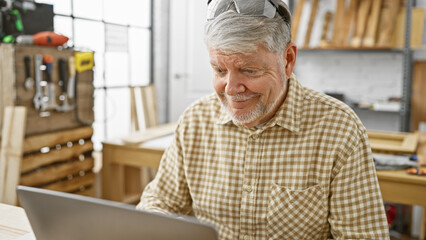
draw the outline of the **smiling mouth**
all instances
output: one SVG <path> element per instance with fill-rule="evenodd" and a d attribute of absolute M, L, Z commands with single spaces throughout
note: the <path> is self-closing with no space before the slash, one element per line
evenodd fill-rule
<path fill-rule="evenodd" d="M 253 102 L 252 100 L 253 100 L 260 96 L 259 94 L 253 94 L 255 95 L 245 96 L 241 96 L 241 95 L 238 97 L 232 96 L 228 96 L 228 98 L 226 98 L 229 103 L 228 103 L 231 108 L 237 110 L 237 109 L 242 110 L 243 110 L 251 106 L 252 106 Z"/>
<path fill-rule="evenodd" d="M 259 97 L 262 95 L 260 94 L 243 95 L 242 94 L 236 95 L 231 96 L 226 94 L 222 94 L 227 100 L 235 102 L 244 102 L 250 100 L 254 98 Z"/>

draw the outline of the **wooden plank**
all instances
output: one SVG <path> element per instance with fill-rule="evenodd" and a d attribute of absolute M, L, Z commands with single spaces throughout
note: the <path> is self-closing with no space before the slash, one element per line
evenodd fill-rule
<path fill-rule="evenodd" d="M 371 0 L 361 0 L 358 10 L 357 17 L 356 25 L 353 37 L 350 45 L 353 47 L 360 47 L 362 44 L 362 40 L 365 32 L 368 15 L 370 11 L 371 4 Z"/>
<path fill-rule="evenodd" d="M 89 151 L 93 151 L 93 144 L 90 140 L 82 145 L 78 144 L 73 145 L 72 147 L 63 146 L 60 150 L 54 149 L 47 153 L 42 153 L 32 154 L 24 157 L 22 161 L 21 174 L 49 164 L 68 161 L 78 157 L 83 154 Z"/>
<path fill-rule="evenodd" d="M 123 138 L 123 142 L 127 144 L 138 144 L 148 140 L 167 135 L 172 134 L 177 126 L 175 122 L 172 123 L 164 124 L 154 127 L 149 128 L 144 131 L 138 132 L 127 137 Z"/>
<path fill-rule="evenodd" d="M 131 125 L 131 132 L 139 130 L 140 127 L 139 127 L 136 108 L 135 90 L 135 88 L 130 88 L 130 107 L 131 119 L 130 117 Z"/>
<path fill-rule="evenodd" d="M 15 91 L 13 91 L 15 84 L 15 73 L 14 56 L 15 52 L 12 44 L 0 44 L 0 129 L 1 129 L 3 117 L 4 110 L 6 106 L 13 106 L 15 101 L 16 97 Z M 0 137 L 1 139 L 1 134 Z"/>
<path fill-rule="evenodd" d="M 338 43 L 339 46 L 348 46 L 350 35 L 355 27 L 357 13 L 358 11 L 359 0 L 351 0 L 349 6 L 350 7 L 346 9 L 345 13 L 343 26 L 341 28 L 341 34 L 339 34 Z"/>
<path fill-rule="evenodd" d="M 417 130 L 420 122 L 426 122 L 426 65 L 426 61 L 420 61 L 414 63 L 413 72 L 412 94 L 411 101 L 411 130 L 413 131 Z"/>
<path fill-rule="evenodd" d="M 2 132 L 3 139 L 1 144 L 0 161 L 0 186 L 2 186 L 0 193 L 0 202 L 12 205 L 15 205 L 17 201 L 16 190 L 16 186 L 18 185 L 20 173 L 20 169 L 23 150 L 23 143 L 25 127 L 25 123 L 26 109 L 23 107 L 9 107 L 11 106 L 5 108 Z"/>
<path fill-rule="evenodd" d="M 292 22 L 292 26 L 291 31 L 292 41 L 295 42 L 297 37 L 298 29 L 303 8 L 306 0 L 301 0 L 297 1 L 294 13 Z"/>
<path fill-rule="evenodd" d="M 418 161 L 419 165 L 424 166 L 426 165 L 426 133 L 424 133 L 416 131 L 416 132 L 419 136 L 418 146 L 417 151 L 416 153 L 418 157 Z"/>
<path fill-rule="evenodd" d="M 305 36 L 304 42 L 304 46 L 305 48 L 309 48 L 309 44 L 312 32 L 312 30 L 318 9 L 319 0 L 313 0 L 311 12 L 309 20 L 308 25 Z"/>
<path fill-rule="evenodd" d="M 395 22 L 397 18 L 397 14 L 398 14 L 401 2 L 400 0 L 383 0 L 380 16 L 380 22 L 379 27 L 378 40 L 377 45 L 380 46 L 390 46 L 391 44 L 391 39 L 393 31 L 395 26 Z"/>
<path fill-rule="evenodd" d="M 330 41 L 329 41 L 327 36 L 328 36 L 329 29 L 331 21 L 333 15 L 332 12 L 328 11 L 327 11 L 324 16 L 323 27 L 321 35 L 321 39 L 319 45 L 319 47 L 326 47 L 330 45 Z"/>
<path fill-rule="evenodd" d="M 85 188 L 84 190 L 77 192 L 75 192 L 75 194 L 89 197 L 94 197 L 95 195 L 95 188 L 93 187 L 89 187 L 91 188 Z"/>
<path fill-rule="evenodd" d="M 410 45 L 413 48 L 420 47 L 422 44 L 422 40 L 424 28 L 424 15 L 425 10 L 422 8 L 412 8 L 412 15 Z M 401 8 L 398 14 L 394 30 L 392 36 L 391 43 L 392 47 L 398 48 L 402 48 L 405 42 L 406 8 Z"/>
<path fill-rule="evenodd" d="M 382 0 L 374 0 L 371 7 L 371 11 L 368 18 L 367 23 L 367 27 L 366 31 L 362 45 L 365 46 L 369 47 L 374 46 L 376 42 L 376 38 L 377 30 L 379 23 L 380 12 L 382 3 Z"/>
<path fill-rule="evenodd" d="M 417 147 L 419 135 L 414 133 L 390 132 L 372 131 L 368 131 L 368 135 L 370 143 L 370 146 L 373 152 L 377 151 L 380 152 L 389 152 L 401 154 L 403 153 L 410 154 L 415 154 Z"/>
<path fill-rule="evenodd" d="M 31 186 L 39 186 L 54 182 L 63 179 L 69 175 L 73 175 L 77 174 L 81 171 L 85 172 L 91 170 L 94 165 L 94 158 L 88 157 L 83 161 L 78 161 L 80 160 L 50 166 L 42 169 L 40 171 L 36 171 L 29 174 L 22 175 L 20 181 L 20 185 Z"/>
<path fill-rule="evenodd" d="M 145 122 L 146 128 L 152 127 L 157 125 L 158 123 L 156 100 L 156 95 L 154 85 L 151 84 L 150 86 L 144 87 L 142 93 L 144 114 L 145 118 Z"/>
<path fill-rule="evenodd" d="M 94 185 L 96 178 L 96 174 L 92 172 L 90 172 L 82 176 L 73 177 L 72 179 L 58 182 L 51 184 L 48 185 L 43 187 L 45 189 L 64 192 L 75 192 L 80 191 L 80 187 L 92 186 Z"/>
<path fill-rule="evenodd" d="M 335 0 L 337 1 L 336 6 L 334 21 L 332 40 L 331 41 L 333 46 L 338 46 L 342 45 L 339 43 L 340 36 L 339 35 L 341 34 L 344 20 L 345 16 L 345 0 Z"/>
<path fill-rule="evenodd" d="M 25 139 L 24 148 L 24 153 L 37 152 L 44 147 L 53 147 L 59 144 L 64 144 L 68 142 L 74 142 L 80 139 L 86 139 L 90 138 L 93 134 L 93 127 L 81 127 L 75 129 L 60 131 L 58 132 L 39 135 L 28 137 Z"/>

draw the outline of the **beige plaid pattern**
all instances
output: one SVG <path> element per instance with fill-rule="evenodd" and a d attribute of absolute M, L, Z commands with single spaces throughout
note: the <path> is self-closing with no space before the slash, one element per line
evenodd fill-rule
<path fill-rule="evenodd" d="M 365 129 L 358 118 L 349 107 L 334 99 L 301 86 L 293 74 L 289 82 L 289 90 L 286 100 L 272 119 L 260 128 L 247 128 L 235 125 L 224 110 L 215 94 L 210 95 L 201 99 L 188 108 L 180 119 L 172 145 L 166 150 L 155 178 L 145 189 L 138 208 L 171 213 L 189 214 L 191 210 L 200 221 L 214 224 L 218 230 L 222 240 L 257 239 L 389 239 L 388 227 Z"/>

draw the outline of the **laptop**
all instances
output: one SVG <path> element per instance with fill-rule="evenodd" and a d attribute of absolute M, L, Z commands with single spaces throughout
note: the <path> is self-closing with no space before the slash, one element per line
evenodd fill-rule
<path fill-rule="evenodd" d="M 171 216 L 145 211 L 138 210 L 132 205 L 73 194 L 59 192 L 24 186 L 17 186 L 17 193 L 21 204 L 25 210 L 37 240 L 95 240 L 99 239 L 106 240 L 131 240 L 136 239 L 141 240 L 218 240 L 218 234 L 216 230 L 212 225 L 201 223 L 194 217 L 182 216 Z"/>

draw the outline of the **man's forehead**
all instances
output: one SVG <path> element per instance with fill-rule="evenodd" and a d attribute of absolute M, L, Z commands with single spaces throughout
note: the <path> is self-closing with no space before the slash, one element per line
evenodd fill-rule
<path fill-rule="evenodd" d="M 259 53 L 258 51 L 254 51 L 250 52 L 250 51 L 245 52 L 225 51 L 218 49 L 210 49 L 209 51 L 210 55 L 210 59 L 217 58 L 221 58 L 232 59 L 235 61 L 240 62 L 255 61 L 255 59 L 259 57 Z"/>
<path fill-rule="evenodd" d="M 265 52 L 264 49 L 258 49 L 257 51 L 239 52 L 225 51 L 218 49 L 209 49 L 209 54 L 211 63 L 217 65 L 219 60 L 220 61 L 228 61 L 232 62 L 237 65 L 246 65 L 251 64 L 258 63 L 262 62 L 262 56 L 267 53 L 272 54 L 269 51 Z"/>

